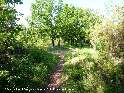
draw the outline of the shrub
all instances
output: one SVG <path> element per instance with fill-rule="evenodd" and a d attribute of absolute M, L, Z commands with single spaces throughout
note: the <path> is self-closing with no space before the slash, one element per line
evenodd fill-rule
<path fill-rule="evenodd" d="M 33 89 L 42 88 L 46 87 L 49 81 L 50 75 L 51 72 L 52 74 L 53 69 L 57 63 L 59 59 L 58 57 L 51 54 L 47 53 L 48 52 L 41 49 L 28 49 L 26 53 L 24 54 L 16 54 L 11 56 L 11 61 L 10 59 L 9 64 L 3 64 L 1 69 L 0 70 L 0 80 L 1 84 L 0 86 L 1 92 L 13 92 L 11 91 L 16 92 L 14 93 L 18 92 L 13 90 L 14 89 L 17 88 L 19 89 L 24 88 Z M 10 91 L 8 91 L 4 88 L 7 88 L 12 89 L 12 90 Z M 28 92 L 26 91 L 19 91 L 21 93 Z M 33 92 L 31 91 L 33 93 L 34 91 Z"/>

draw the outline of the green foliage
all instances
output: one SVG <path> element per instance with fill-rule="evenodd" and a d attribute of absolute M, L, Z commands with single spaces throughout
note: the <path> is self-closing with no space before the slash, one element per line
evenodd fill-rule
<path fill-rule="evenodd" d="M 32 50 L 27 50 L 26 54 L 14 55 L 11 58 L 11 62 L 8 64 L 4 64 L 1 66 L 1 70 L 0 77 L 1 85 L 0 87 L 1 91 L 5 91 L 4 87 L 5 88 L 8 88 L 13 90 L 15 88 L 24 88 L 28 87 L 28 89 L 33 89 L 46 87 L 49 81 L 49 76 L 52 72 L 59 59 L 57 56 L 53 56 L 52 54 L 48 54 L 46 51 L 38 49 L 30 49 Z M 23 92 L 25 92 L 24 90 Z"/>
<path fill-rule="evenodd" d="M 124 59 L 124 30 L 123 7 L 121 7 L 121 10 L 117 16 L 121 16 L 121 18 L 118 18 L 118 23 L 115 23 L 111 20 L 104 21 L 100 24 L 101 20 L 100 17 L 90 11 L 90 10 L 78 8 L 64 4 L 62 0 L 36 0 L 36 3 L 32 4 L 32 15 L 29 21 L 29 28 L 25 28 L 25 27 L 17 24 L 17 21 L 20 19 L 16 16 L 20 15 L 15 8 L 15 4 L 22 4 L 22 0 L 0 0 L 0 91 L 3 93 L 8 92 L 12 93 L 14 88 L 28 88 L 29 89 L 44 88 L 48 85 L 50 76 L 53 70 L 57 63 L 60 59 L 56 56 L 52 54 L 48 53 L 49 52 L 63 51 L 65 54 L 68 49 L 69 51 L 65 56 L 65 60 L 62 77 L 63 83 L 60 88 L 69 89 L 65 91 L 63 89 L 62 93 L 120 93 L 124 93 L 124 77 L 123 79 L 124 71 L 124 67 L 123 63 Z M 81 46 L 85 44 L 85 43 L 93 45 L 94 49 L 88 47 L 79 49 L 73 46 Z M 51 48 L 49 41 L 51 40 L 53 46 L 55 45 L 55 40 L 57 40 L 60 47 L 53 47 Z M 60 46 L 60 40 L 64 41 L 64 47 Z M 11 91 L 4 90 L 5 88 L 13 89 Z M 26 91 L 19 91 L 20 93 L 28 92 Z M 33 93 L 38 91 L 30 91 Z M 72 88 L 74 90 L 68 90 Z M 16 93 L 18 91 L 13 91 Z"/>
<path fill-rule="evenodd" d="M 23 90 L 17 91 L 13 89 L 17 88 L 19 89 L 26 88 L 31 89 L 42 88 L 46 87 L 48 84 L 50 76 L 49 76 L 52 72 L 59 59 L 58 57 L 48 53 L 44 48 L 44 50 L 39 47 L 38 43 L 42 43 L 38 35 L 36 38 L 37 33 L 34 34 L 34 31 L 32 34 L 29 30 L 27 34 L 25 27 L 22 26 L 17 24 L 18 19 L 17 17 L 18 13 L 14 7 L 13 5 L 21 1 L 19 0 L 8 0 L 7 3 L 3 2 L 0 1 L 0 89 L 1 93 L 7 93 L 12 92 L 17 93 L 15 92 L 23 93 L 28 91 Z M 10 90 L 6 90 L 7 87 Z M 32 37 L 35 36 L 35 38 Z M 33 44 L 35 43 L 36 45 Z M 9 5 L 8 3 L 9 1 Z M 33 92 L 31 91 L 33 93 L 34 91 Z"/>
<path fill-rule="evenodd" d="M 32 29 L 36 31 L 39 31 L 43 36 L 47 36 L 46 35 L 50 38 L 53 45 L 53 46 L 55 45 L 54 41 L 58 39 L 58 45 L 60 45 L 60 41 L 61 39 L 66 42 L 67 42 L 72 45 L 77 45 L 75 46 L 82 44 L 80 43 L 84 43 L 82 41 L 90 43 L 89 42 L 89 38 L 90 28 L 92 28 L 95 24 L 100 22 L 100 18 L 96 15 L 94 14 L 90 11 L 85 9 L 81 9 L 73 7 L 66 5 L 63 4 L 61 0 L 57 1 L 56 0 L 52 0 L 44 1 L 45 0 L 39 1 L 37 0 L 35 4 L 32 5 L 32 16 L 29 22 L 31 26 L 31 30 Z"/>
<path fill-rule="evenodd" d="M 124 53 L 123 49 L 124 47 L 124 42 L 123 24 L 123 20 L 121 20 L 119 18 L 117 23 L 111 21 L 113 20 L 111 20 L 103 21 L 103 23 L 99 25 L 96 26 L 91 35 L 92 40 L 91 38 L 92 45 L 93 45 L 95 49 L 99 51 L 99 58 L 97 60 L 98 63 L 97 64 L 102 76 L 103 81 L 104 79 L 105 85 L 104 92 L 107 93 L 123 93 L 124 91 L 122 87 L 124 86 L 124 80 L 122 79 L 123 73 L 122 74 L 123 70 Z M 120 22 L 119 21 L 120 20 Z"/>
<path fill-rule="evenodd" d="M 22 0 L 0 0 L 0 5 L 1 5 L 5 4 L 3 5 L 7 4 L 13 4 L 11 5 L 16 4 L 22 4 L 23 3 Z"/>
<path fill-rule="evenodd" d="M 65 62 L 64 67 L 63 78 L 67 78 L 64 82 L 62 86 L 62 88 L 70 89 L 74 89 L 71 91 L 69 92 L 73 93 L 100 93 L 98 92 L 103 93 L 103 89 L 101 89 L 105 86 L 101 85 L 105 83 L 103 82 L 102 82 L 101 78 L 97 71 L 96 64 L 97 52 L 96 54 L 94 50 L 87 48 L 83 48 L 85 49 L 74 49 L 67 53 L 65 57 Z M 70 91 L 69 90 L 68 91 L 64 91 L 61 93 L 65 93 Z M 94 54 L 95 54 L 95 56 L 93 56 Z"/>
<path fill-rule="evenodd" d="M 62 2 L 61 0 L 58 1 L 54 0 L 46 0 L 48 1 L 44 0 L 37 0 L 35 4 L 32 5 L 32 15 L 30 21 L 29 19 L 30 26 L 31 24 L 31 29 L 37 31 L 39 31 L 40 34 L 45 37 L 46 36 L 48 36 L 51 40 L 54 47 L 54 41 L 57 37 L 57 30 L 56 30 L 57 28 L 55 26 L 56 22 L 55 24 L 55 18 L 59 13 L 61 8 Z"/>
<path fill-rule="evenodd" d="M 79 45 L 84 43 L 89 42 L 89 38 L 90 28 L 92 28 L 95 24 L 99 22 L 99 17 L 94 14 L 90 11 L 85 9 L 81 9 L 73 7 L 71 7 L 67 5 L 65 5 L 63 10 L 58 20 L 59 20 L 59 24 L 57 24 L 61 27 L 62 31 L 60 34 L 63 40 L 67 42 L 72 45 L 76 45 L 76 47 L 79 43 Z"/>
<path fill-rule="evenodd" d="M 18 4 L 22 4 L 22 0 L 4 0 L 5 2 L 5 3 Z"/>
<path fill-rule="evenodd" d="M 22 30 L 20 25 L 17 25 L 16 21 L 18 20 L 17 15 L 18 14 L 16 10 L 9 6 L 4 6 L 4 2 L 3 5 L 0 6 L 1 9 L 0 14 L 0 51 L 5 53 L 6 55 L 7 51 L 13 47 L 14 47 L 15 43 L 16 42 L 15 37 L 18 33 L 18 32 Z"/>
<path fill-rule="evenodd" d="M 16 40 L 22 42 L 20 43 L 24 43 L 22 44 L 27 48 L 35 48 L 35 47 L 39 48 L 43 48 L 44 50 L 47 49 L 47 48 L 51 43 L 48 37 L 43 37 L 38 31 L 29 29 L 24 27 L 22 27 L 23 29 L 23 31 L 20 31 L 16 37 Z"/>
<path fill-rule="evenodd" d="M 98 49 L 101 53 L 105 53 L 113 57 L 119 57 L 117 58 L 123 57 L 123 46 L 124 42 L 122 41 L 124 41 L 123 36 L 124 35 L 123 30 L 123 23 L 116 25 L 118 24 L 114 24 L 110 21 L 107 21 L 105 25 L 102 24 L 96 27 L 95 30 L 94 29 L 91 35 L 92 39 L 91 40 L 92 44 L 96 46 L 93 46 L 97 48 L 95 49 Z"/>
<path fill-rule="evenodd" d="M 73 48 L 75 49 L 70 50 L 65 56 L 64 70 L 63 73 L 63 83 L 61 87 L 62 88 L 67 89 L 66 91 L 62 91 L 62 93 L 98 93 L 123 93 L 123 91 L 124 91 L 122 87 L 123 87 L 123 73 L 122 75 L 123 69 L 123 64 L 116 65 L 113 60 L 105 55 L 101 56 L 100 57 L 99 52 L 97 52 L 94 50 L 89 48 L 79 49 Z M 74 90 L 69 90 L 69 89 L 73 89 Z"/>

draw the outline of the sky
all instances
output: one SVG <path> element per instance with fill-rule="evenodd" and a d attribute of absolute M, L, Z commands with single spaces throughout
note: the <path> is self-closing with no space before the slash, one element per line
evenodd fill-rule
<path fill-rule="evenodd" d="M 114 4 L 112 5 L 117 4 L 119 4 L 124 1 L 124 0 L 64 0 L 64 4 L 65 3 L 75 6 L 75 7 L 88 8 L 96 10 L 101 14 L 105 15 L 106 13 L 106 7 L 110 4 Z M 27 17 L 30 16 L 31 16 L 31 9 L 30 11 L 32 3 L 36 2 L 34 1 L 36 0 L 23 0 L 23 4 L 21 5 L 16 6 L 17 11 L 22 12 L 20 13 L 24 14 L 22 18 L 21 16 L 19 23 L 24 25 L 27 26 L 28 24 L 26 20 Z"/>

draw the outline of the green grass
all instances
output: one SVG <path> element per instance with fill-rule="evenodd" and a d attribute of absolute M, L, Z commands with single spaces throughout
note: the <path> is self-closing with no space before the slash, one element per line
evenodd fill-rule
<path fill-rule="evenodd" d="M 61 88 L 65 88 L 68 90 L 64 91 L 63 89 L 62 93 L 124 93 L 119 91 L 123 91 L 122 86 L 123 83 L 117 84 L 123 79 L 119 79 L 121 75 L 120 72 L 122 72 L 122 69 L 117 69 L 121 67 L 119 65 L 119 67 L 115 65 L 111 59 L 103 58 L 99 55 L 99 52 L 94 50 L 91 48 L 86 47 L 84 48 L 71 48 L 65 56 L 64 70 L 63 72 L 62 79 L 63 83 L 61 87 Z M 69 90 L 67 89 L 72 89 L 74 90 Z"/>
<path fill-rule="evenodd" d="M 41 49 L 29 49 L 26 54 L 17 55 L 13 55 L 11 58 L 11 62 L 9 64 L 5 64 L 0 70 L 0 89 L 2 93 L 3 91 L 8 93 L 10 91 L 5 91 L 4 88 L 10 88 L 8 89 L 19 88 L 26 88 L 28 87 L 30 89 L 42 88 L 47 87 L 47 86 L 49 82 L 50 75 L 59 61 L 59 57 L 51 54 L 46 51 L 45 51 Z M 22 93 L 27 93 L 26 91 L 22 91 Z M 18 91 L 14 91 L 15 93 Z M 21 91 L 19 92 L 21 93 Z"/>
<path fill-rule="evenodd" d="M 91 48 L 81 48 L 83 49 L 75 48 L 71 48 L 69 52 L 65 55 L 65 60 L 64 69 L 63 78 L 64 82 L 62 86 L 62 88 L 73 89 L 75 90 L 71 91 L 71 93 L 89 93 L 91 92 L 89 91 L 95 91 L 91 93 L 97 93 L 96 92 L 94 89 L 95 88 L 97 88 L 95 87 L 99 85 L 97 83 L 99 79 L 96 79 L 97 75 L 96 73 L 96 76 L 94 72 L 95 70 L 94 68 L 95 64 L 95 60 L 97 57 L 97 52 L 95 51 Z M 69 91 L 63 91 L 63 93 L 70 93 Z"/>

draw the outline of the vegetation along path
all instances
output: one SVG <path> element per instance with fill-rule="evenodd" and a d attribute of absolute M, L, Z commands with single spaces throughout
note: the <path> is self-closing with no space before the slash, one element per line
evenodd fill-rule
<path fill-rule="evenodd" d="M 61 81 L 61 77 L 63 69 L 64 59 L 64 51 L 55 51 L 57 52 L 52 53 L 54 52 L 51 53 L 57 55 L 60 57 L 60 61 L 57 65 L 53 73 L 50 78 L 50 83 L 49 83 L 47 88 L 46 93 L 59 93 L 60 89 L 61 88 L 59 88 L 62 82 Z"/>

